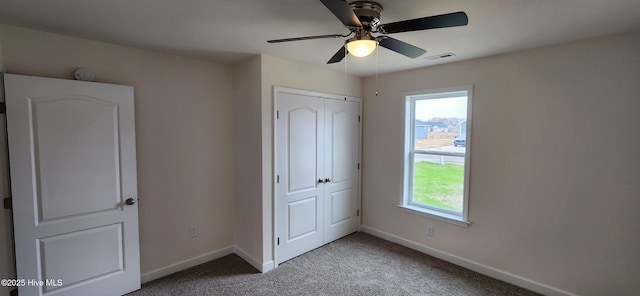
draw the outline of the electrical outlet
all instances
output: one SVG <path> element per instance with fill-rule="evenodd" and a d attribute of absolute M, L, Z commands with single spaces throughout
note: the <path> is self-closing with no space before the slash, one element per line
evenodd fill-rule
<path fill-rule="evenodd" d="M 198 231 L 198 227 L 197 225 L 195 226 L 190 226 L 189 229 L 189 237 L 192 238 L 198 237 L 199 232 Z"/>
<path fill-rule="evenodd" d="M 428 225 L 427 228 L 427 236 L 434 236 L 434 226 L 432 225 Z"/>

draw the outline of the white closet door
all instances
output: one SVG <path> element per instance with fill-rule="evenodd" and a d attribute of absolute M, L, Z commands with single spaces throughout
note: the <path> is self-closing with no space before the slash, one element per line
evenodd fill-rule
<path fill-rule="evenodd" d="M 19 289 L 19 295 L 120 295 L 140 288 L 136 162 L 133 95 L 133 87 L 16 75 L 5 75 L 8 135 L 15 234 L 17 278 L 28 281 Z"/>
<path fill-rule="evenodd" d="M 359 122 L 360 102 L 326 98 L 320 94 L 289 89 L 283 90 L 276 89 L 275 154 L 275 199 L 276 261 L 280 263 L 356 231 L 359 225 L 358 209 L 359 205 L 359 143 L 360 126 Z"/>
<path fill-rule="evenodd" d="M 323 188 L 318 181 L 323 175 L 324 125 L 324 100 L 320 98 L 282 93 L 278 95 L 279 117 L 276 121 L 276 157 L 279 170 L 276 194 L 277 219 L 276 224 L 279 242 L 278 249 L 278 261 L 282 262 L 323 245 Z"/>
<path fill-rule="evenodd" d="M 359 223 L 357 213 L 359 201 L 359 175 L 358 171 L 359 153 L 359 103 L 350 101 L 325 99 L 325 132 L 324 177 L 329 180 L 324 183 L 324 242 L 328 243 L 356 231 Z"/>

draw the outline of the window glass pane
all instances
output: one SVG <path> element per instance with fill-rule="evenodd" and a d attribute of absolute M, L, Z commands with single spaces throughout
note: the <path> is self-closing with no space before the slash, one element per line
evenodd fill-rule
<path fill-rule="evenodd" d="M 435 99 L 430 99 L 416 100 L 415 105 L 414 148 L 416 150 L 429 151 L 464 152 L 464 148 L 456 149 L 459 147 L 464 147 L 466 143 L 466 128 L 467 98 L 465 95 L 460 97 L 454 97 Z"/>
<path fill-rule="evenodd" d="M 439 208 L 456 212 L 462 212 L 463 208 L 464 194 L 464 157 L 456 156 L 449 156 L 422 154 L 415 154 L 413 166 L 413 204 Z"/>

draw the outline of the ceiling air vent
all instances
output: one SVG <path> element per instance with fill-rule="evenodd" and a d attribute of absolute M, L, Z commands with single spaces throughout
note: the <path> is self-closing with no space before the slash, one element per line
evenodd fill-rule
<path fill-rule="evenodd" d="M 451 52 L 447 52 L 449 53 L 445 53 L 432 56 L 425 57 L 424 59 L 429 60 L 436 60 L 445 58 L 449 58 L 455 56 L 455 54 Z"/>

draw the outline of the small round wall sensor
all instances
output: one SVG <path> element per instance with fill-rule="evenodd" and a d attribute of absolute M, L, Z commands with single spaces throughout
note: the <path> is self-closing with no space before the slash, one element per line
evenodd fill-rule
<path fill-rule="evenodd" d="M 85 81 L 90 81 L 88 82 L 94 81 L 95 77 L 94 73 L 90 70 L 85 68 L 79 68 L 74 71 L 74 76 L 76 80 Z"/>

